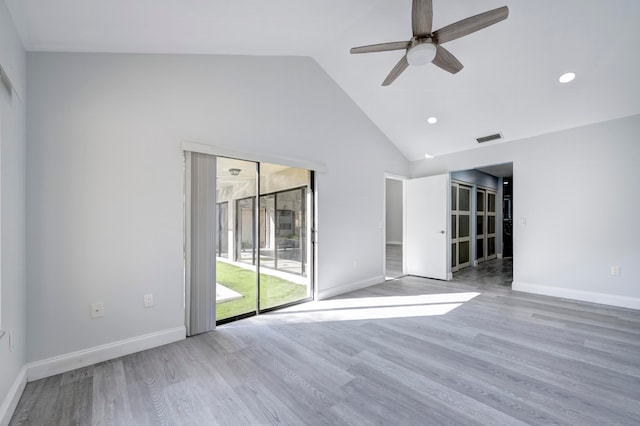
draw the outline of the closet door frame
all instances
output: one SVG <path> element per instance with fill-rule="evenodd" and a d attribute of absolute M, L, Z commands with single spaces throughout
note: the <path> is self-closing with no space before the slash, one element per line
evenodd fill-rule
<path fill-rule="evenodd" d="M 475 256 L 475 266 L 486 261 L 487 245 L 487 217 L 486 213 L 487 201 L 487 189 L 480 187 L 476 187 L 475 194 L 476 203 L 475 206 L 475 217 L 476 221 L 475 232 L 476 247 Z M 482 250 L 482 255 L 479 254 L 479 246 Z M 483 201 L 481 206 L 479 202 L 480 198 Z M 482 222 L 482 228 L 478 225 Z"/>
<path fill-rule="evenodd" d="M 486 193 L 485 208 L 486 213 L 485 220 L 486 237 L 485 242 L 485 261 L 496 259 L 498 250 L 497 244 L 498 244 L 497 232 L 498 228 L 498 217 L 497 213 L 498 205 L 498 192 L 492 189 L 487 189 Z M 490 253 L 490 240 L 493 240 L 493 251 Z M 490 200 L 493 195 L 493 203 L 491 208 Z M 493 227 L 489 226 L 492 222 Z M 493 230 L 491 233 L 491 227 Z"/>

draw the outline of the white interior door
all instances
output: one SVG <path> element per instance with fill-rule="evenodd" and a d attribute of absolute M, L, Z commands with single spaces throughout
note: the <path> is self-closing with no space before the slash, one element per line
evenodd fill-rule
<path fill-rule="evenodd" d="M 445 174 L 435 176 L 406 180 L 405 237 L 406 274 L 448 280 L 447 267 L 447 214 L 448 209 L 447 198 L 449 191 L 449 176 Z"/>

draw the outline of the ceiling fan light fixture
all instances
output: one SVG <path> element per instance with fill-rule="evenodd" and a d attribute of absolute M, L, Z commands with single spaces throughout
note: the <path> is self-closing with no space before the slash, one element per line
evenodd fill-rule
<path fill-rule="evenodd" d="M 413 66 L 417 66 L 424 65 L 431 62 L 435 58 L 437 50 L 436 45 L 430 42 L 424 42 L 411 46 L 407 51 L 407 62 Z"/>

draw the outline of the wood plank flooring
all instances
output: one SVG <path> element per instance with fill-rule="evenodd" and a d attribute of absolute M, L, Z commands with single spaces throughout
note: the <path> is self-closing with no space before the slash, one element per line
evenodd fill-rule
<path fill-rule="evenodd" d="M 12 420 L 11 425 L 144 425 L 165 424 L 188 425 L 257 425 L 280 424 L 311 425 L 523 425 L 640 425 L 640 311 L 617 308 L 515 292 L 504 286 L 404 277 L 327 301 L 315 302 L 221 326 L 216 331 L 28 384 Z"/>
<path fill-rule="evenodd" d="M 476 267 L 468 267 L 454 273 L 453 276 L 453 281 L 471 283 L 478 285 L 495 285 L 511 287 L 513 280 L 513 276 L 512 272 L 513 266 L 513 258 L 505 258 L 503 259 L 497 259 L 481 263 Z"/>
<path fill-rule="evenodd" d="M 385 274 L 387 278 L 395 278 L 399 277 L 403 275 L 402 270 L 402 264 L 403 246 L 400 244 L 386 244 L 386 269 Z"/>

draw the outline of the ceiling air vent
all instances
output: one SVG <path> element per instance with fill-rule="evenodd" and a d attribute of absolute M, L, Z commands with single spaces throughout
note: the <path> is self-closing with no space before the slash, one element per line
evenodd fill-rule
<path fill-rule="evenodd" d="M 477 142 L 479 143 L 483 143 L 491 141 L 498 140 L 503 138 L 503 136 L 501 133 L 498 133 L 494 134 L 482 137 L 476 138 Z"/>

